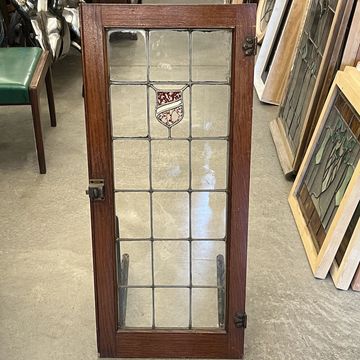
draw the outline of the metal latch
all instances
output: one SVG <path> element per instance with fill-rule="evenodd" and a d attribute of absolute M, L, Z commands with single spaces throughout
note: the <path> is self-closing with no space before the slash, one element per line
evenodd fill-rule
<path fill-rule="evenodd" d="M 91 201 L 97 201 L 104 200 L 105 196 L 104 189 L 104 180 L 102 179 L 90 179 L 89 182 L 89 186 L 87 191 L 86 189 L 86 194 L 88 195 Z"/>
<path fill-rule="evenodd" d="M 246 328 L 247 326 L 247 314 L 245 313 L 236 313 L 234 317 L 234 322 L 236 327 L 239 328 Z"/>
<path fill-rule="evenodd" d="M 246 56 L 256 55 L 257 45 L 257 38 L 255 37 L 247 37 L 244 43 L 243 44 L 243 49 L 245 53 Z"/>

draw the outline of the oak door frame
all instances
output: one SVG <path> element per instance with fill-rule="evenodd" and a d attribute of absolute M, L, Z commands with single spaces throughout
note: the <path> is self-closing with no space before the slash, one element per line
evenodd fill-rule
<path fill-rule="evenodd" d="M 289 203 L 307 255 L 309 263 L 315 277 L 323 279 L 326 277 L 335 258 L 336 254 L 357 206 L 360 195 L 360 161 L 357 165 L 334 217 L 319 252 L 317 251 L 298 201 L 297 196 L 312 156 L 315 151 L 323 129 L 325 125 L 332 106 L 338 93 L 339 89 L 354 107 L 356 111 L 360 113 L 360 102 L 356 91 L 357 87 L 352 82 L 349 75 L 344 72 L 339 71 L 336 76 L 317 125 L 304 159 L 289 195 Z"/>
<path fill-rule="evenodd" d="M 105 197 L 102 201 L 90 201 L 91 214 L 98 349 L 101 357 L 171 357 L 238 358 L 243 355 L 244 341 L 244 328 L 237 327 L 233 318 L 237 313 L 245 313 L 246 264 L 250 166 L 253 70 L 254 64 L 254 55 L 246 56 L 243 47 L 246 38 L 255 38 L 255 5 L 197 5 L 193 6 L 129 5 L 86 4 L 81 6 L 83 65 L 89 179 L 104 179 Z M 233 30 L 232 47 L 232 63 L 230 131 L 229 191 L 228 218 L 227 230 L 228 236 L 226 260 L 227 275 L 226 282 L 226 323 L 225 330 L 203 331 L 196 330 L 118 330 L 117 319 L 116 271 L 115 254 L 115 219 L 113 165 L 109 97 L 109 72 L 107 64 L 106 30 L 111 28 L 152 29 L 160 28 L 177 29 L 229 29 Z"/>

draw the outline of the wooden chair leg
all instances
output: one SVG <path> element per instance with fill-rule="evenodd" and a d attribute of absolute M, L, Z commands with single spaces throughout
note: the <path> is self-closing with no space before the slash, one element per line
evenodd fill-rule
<path fill-rule="evenodd" d="M 52 81 L 52 77 L 51 68 L 49 67 L 45 78 L 47 94 L 49 110 L 51 122 L 51 126 L 54 127 L 56 127 L 56 120 L 55 107 L 53 94 Z"/>
<path fill-rule="evenodd" d="M 38 92 L 35 90 L 30 90 L 30 98 L 32 113 L 34 130 L 36 146 L 38 158 L 39 168 L 41 174 L 46 174 L 46 168 L 44 148 L 42 134 L 40 115 L 40 100 Z"/>

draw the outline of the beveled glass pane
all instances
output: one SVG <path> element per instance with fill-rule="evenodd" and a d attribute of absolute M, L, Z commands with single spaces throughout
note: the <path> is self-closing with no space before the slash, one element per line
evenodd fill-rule
<path fill-rule="evenodd" d="M 194 140 L 191 145 L 192 153 L 192 189 L 226 189 L 227 185 L 227 175 L 228 171 L 227 166 L 228 162 L 227 157 L 227 150 L 228 146 L 227 141 L 217 140 L 200 140 L 198 141 Z"/>
<path fill-rule="evenodd" d="M 172 80 L 189 80 L 189 35 L 187 31 L 158 30 L 150 31 L 149 40 L 150 44 L 149 47 L 150 55 L 150 80 L 163 80 L 167 81 Z"/>
<path fill-rule="evenodd" d="M 227 85 L 194 85 L 192 88 L 192 136 L 227 136 L 229 129 L 230 103 L 230 87 Z"/>
<path fill-rule="evenodd" d="M 155 325 L 159 327 L 188 327 L 189 323 L 189 289 L 177 288 L 156 288 L 155 291 Z"/>
<path fill-rule="evenodd" d="M 153 194 L 153 211 L 154 233 L 154 238 L 167 238 L 171 239 L 182 238 L 187 238 L 189 235 L 189 194 L 185 192 L 162 192 Z"/>
<path fill-rule="evenodd" d="M 111 88 L 111 106 L 112 128 L 113 136 L 131 137 L 138 136 L 146 136 L 148 132 L 147 121 L 147 101 L 146 86 L 134 85 L 113 85 Z"/>
<path fill-rule="evenodd" d="M 192 322 L 194 327 L 205 328 L 214 328 L 219 327 L 218 318 L 218 293 L 217 289 L 211 288 L 196 288 L 192 290 Z"/>
<path fill-rule="evenodd" d="M 152 326 L 152 290 L 145 288 L 128 288 L 127 291 L 126 314 L 126 318 L 125 323 L 126 327 L 146 327 L 148 328 Z"/>
<path fill-rule="evenodd" d="M 152 181 L 154 189 L 189 189 L 189 145 L 188 141 L 166 141 L 161 140 L 152 142 Z"/>
<path fill-rule="evenodd" d="M 154 241 L 154 263 L 155 285 L 176 285 L 189 286 L 189 241 Z"/>
<path fill-rule="evenodd" d="M 219 255 L 223 255 L 225 258 L 225 241 L 192 241 L 192 258 L 193 286 L 217 286 L 217 264 L 216 257 Z"/>
<path fill-rule="evenodd" d="M 231 58 L 232 36 L 232 32 L 229 30 L 218 30 L 216 31 L 193 31 L 192 36 L 192 80 L 196 81 L 203 80 L 210 81 L 208 80 L 219 81 L 229 81 L 231 72 Z"/>
<path fill-rule="evenodd" d="M 116 30 L 108 30 L 108 46 L 109 56 L 110 76 L 111 80 L 118 80 L 122 81 L 131 80 L 146 80 L 147 76 L 146 45 L 145 47 L 145 32 L 142 30 Z"/>
<path fill-rule="evenodd" d="M 149 193 L 135 193 L 115 193 L 116 214 L 119 218 L 120 238 L 139 238 L 141 239 L 150 237 L 150 218 Z"/>
<path fill-rule="evenodd" d="M 130 259 L 129 263 L 128 276 L 128 285 L 134 286 L 145 285 L 150 287 L 152 283 L 151 264 L 151 252 L 150 241 L 120 241 L 120 246 L 121 256 L 128 254 Z"/>
<path fill-rule="evenodd" d="M 192 196 L 192 238 L 219 239 L 225 237 L 226 215 L 226 193 L 214 192 L 216 193 L 204 192 L 193 192 Z"/>
<path fill-rule="evenodd" d="M 115 187 L 117 189 L 149 189 L 149 146 L 148 141 L 142 140 L 118 140 L 113 142 Z"/>
<path fill-rule="evenodd" d="M 171 85 L 161 84 L 149 88 L 149 105 L 150 127 L 150 136 L 158 138 L 167 138 L 169 135 L 168 127 L 164 126 L 164 123 L 159 121 L 160 115 L 168 115 L 168 118 L 175 119 L 173 110 L 181 109 L 181 120 L 171 127 L 171 137 L 189 137 L 189 132 L 190 102 L 189 87 L 186 85 Z M 167 107 L 168 103 L 163 104 L 163 109 L 158 105 L 157 92 L 172 92 L 181 92 L 181 100 L 176 108 L 172 108 L 168 111 Z"/>

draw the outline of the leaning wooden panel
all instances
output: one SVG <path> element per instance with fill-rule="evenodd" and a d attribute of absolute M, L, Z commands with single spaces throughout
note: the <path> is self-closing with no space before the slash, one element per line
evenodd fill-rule
<path fill-rule="evenodd" d="M 298 170 L 304 155 L 305 146 L 308 140 L 308 135 L 312 124 L 318 121 L 314 118 L 317 107 L 322 105 L 325 100 L 322 94 L 325 84 L 331 83 L 335 74 L 336 66 L 334 66 L 338 61 L 349 17 L 352 9 L 353 1 L 335 0 L 324 2 L 320 0 L 312 0 L 306 15 L 305 23 L 296 54 L 292 70 L 290 74 L 285 95 L 281 102 L 278 119 L 273 121 L 273 128 L 278 127 L 283 128 L 272 132 L 273 137 L 280 133 L 286 133 L 285 144 L 276 148 L 279 154 L 284 147 L 289 147 L 292 154 L 289 158 L 286 154 L 279 156 L 285 175 L 289 175 L 288 168 L 293 172 Z M 275 144 L 284 140 L 276 139 Z"/>
<path fill-rule="evenodd" d="M 282 99 L 293 62 L 302 28 L 304 24 L 304 15 L 310 2 L 309 0 L 293 0 L 278 44 L 272 50 L 264 68 L 261 76 L 266 79 L 265 86 L 261 101 L 274 104 L 279 105 Z"/>
<path fill-rule="evenodd" d="M 329 270 L 360 199 L 360 117 L 360 104 L 358 96 L 358 88 L 346 73 L 338 72 L 306 154 L 289 196 L 289 202 L 305 248 L 312 271 L 317 278 L 325 278 Z"/>
<path fill-rule="evenodd" d="M 304 20 L 305 11 L 309 5 L 310 0 L 295 0 L 293 1 L 288 1 L 281 20 L 282 24 L 279 24 L 278 27 L 270 33 L 270 28 L 265 37 L 256 60 L 254 82 L 256 91 L 260 101 L 267 103 L 278 105 L 280 104 L 296 51 Z M 276 4 L 275 9 L 279 6 Z"/>
<path fill-rule="evenodd" d="M 349 287 L 360 262 L 360 219 L 359 221 L 360 213 L 360 203 L 356 208 L 349 225 L 342 240 L 330 270 L 331 275 L 335 285 L 338 289 L 347 290 Z"/>
<path fill-rule="evenodd" d="M 124 357 L 240 358 L 244 350 L 246 267 L 251 140 L 251 125 L 254 54 L 250 46 L 255 37 L 255 5 L 172 6 L 83 5 L 81 7 L 84 84 L 89 176 L 89 193 L 91 209 L 98 348 L 101 357 Z M 212 292 L 219 315 L 215 325 L 200 326 L 195 323 L 193 301 L 194 289 L 210 289 L 209 285 L 198 284 L 189 273 L 184 282 L 167 284 L 156 280 L 154 256 L 154 248 L 169 241 L 175 244 L 174 239 L 196 245 L 195 241 L 219 241 L 225 248 L 225 271 L 219 271 L 219 283 L 211 285 Z M 225 142 L 224 169 L 226 169 L 223 188 L 202 190 L 193 180 L 193 169 L 197 168 L 193 151 L 201 155 L 198 141 L 210 141 Z M 156 154 L 166 155 L 168 162 L 175 151 L 152 151 L 153 147 L 169 142 L 186 145 L 184 159 L 188 166 L 188 174 L 185 178 L 186 187 L 180 188 L 157 187 L 152 176 L 153 167 L 162 162 L 153 160 Z M 133 243 L 141 240 L 147 246 L 153 260 L 140 270 L 151 273 L 147 283 L 131 283 L 131 277 L 127 277 L 119 253 L 125 242 Z M 158 210 L 156 222 L 153 215 L 154 198 L 170 192 L 173 196 L 186 195 L 186 206 L 178 212 L 185 216 L 186 232 L 183 236 L 161 236 L 155 231 L 159 224 L 171 230 L 176 229 L 177 221 L 169 221 L 168 211 Z M 213 197 L 213 193 L 222 196 L 226 205 L 221 207 L 221 214 L 212 219 L 224 219 L 224 232 L 206 236 L 196 233 L 196 225 L 202 217 L 195 205 L 202 196 Z M 129 187 L 121 188 L 120 183 L 125 177 L 117 176 L 119 168 L 125 167 L 120 155 L 126 151 L 139 157 L 130 164 L 136 166 L 138 162 L 147 164 L 141 187 L 134 190 L 135 176 L 129 176 Z M 167 288 L 180 289 L 188 295 L 184 301 L 188 306 L 186 323 L 160 323 L 169 319 L 177 321 L 181 317 L 183 308 L 173 301 L 159 309 L 156 304 L 159 292 Z M 119 200 L 123 193 L 131 197 L 122 202 L 126 214 L 137 212 L 128 210 L 133 192 L 149 199 L 140 203 L 143 213 L 133 216 L 138 222 L 127 227 L 118 210 Z M 222 127 L 208 126 L 213 113 L 219 110 Z M 137 299 L 148 301 L 147 308 L 131 301 L 130 291 L 138 291 Z M 130 32 L 139 44 L 123 44 L 124 35 Z M 168 54 L 169 41 L 176 49 L 176 57 L 164 59 Z M 146 143 L 146 153 L 135 150 L 137 141 Z M 150 231 L 139 235 L 135 234 L 146 222 Z M 209 307 L 203 306 L 205 321 L 209 318 Z M 116 151 L 122 142 L 128 142 L 124 151 Z M 184 262 L 193 266 L 193 258 L 189 256 Z M 157 316 L 161 309 L 168 311 L 166 316 Z M 225 58 L 222 64 L 215 64 L 222 54 Z M 133 134 L 140 124 L 144 127 L 140 133 Z M 158 181 L 168 180 L 169 176 L 159 176 Z M 205 65 L 210 65 L 211 71 L 203 72 Z M 133 324 L 137 314 L 142 322 Z M 179 46 L 178 37 L 183 38 L 183 47 Z M 177 207 L 177 201 L 171 201 L 171 207 Z M 120 226 L 115 226 L 118 214 Z M 134 234 L 124 235 L 126 229 Z M 148 293 L 141 297 L 143 288 Z M 125 56 L 127 48 L 131 57 Z M 166 52 L 163 57 L 159 48 Z M 127 308 L 127 317 L 122 316 Z"/>
<path fill-rule="evenodd" d="M 355 66 L 360 60 L 360 0 L 358 0 L 356 6 L 355 10 L 351 24 L 350 30 L 348 35 L 340 69 L 343 70 L 346 66 L 350 65 L 351 66 Z"/>
<path fill-rule="evenodd" d="M 352 282 L 351 286 L 354 291 L 360 291 L 360 264 L 356 273 Z"/>

